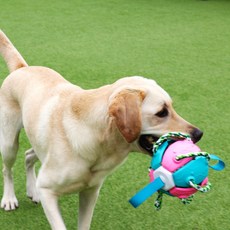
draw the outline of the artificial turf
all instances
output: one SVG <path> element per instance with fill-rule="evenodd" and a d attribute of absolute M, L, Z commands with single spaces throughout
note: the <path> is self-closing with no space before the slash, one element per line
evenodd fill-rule
<path fill-rule="evenodd" d="M 202 129 L 206 133 L 199 144 L 202 149 L 217 154 L 226 162 L 227 166 L 223 172 L 216 172 L 210 171 L 209 178 L 213 185 L 211 192 L 204 194 L 197 194 L 194 201 L 189 206 L 184 206 L 177 198 L 165 197 L 162 210 L 158 212 L 154 210 L 153 204 L 155 195 L 136 210 L 128 203 L 128 199 L 139 189 L 148 183 L 148 167 L 151 159 L 139 153 L 131 154 L 125 164 L 107 179 L 103 187 L 95 210 L 91 230 L 121 230 L 164 229 L 181 230 L 221 230 L 230 228 L 229 211 L 230 198 L 229 193 L 230 187 L 228 163 L 230 163 L 229 128 L 230 44 L 230 1 L 226 0 L 131 0 L 73 0 L 65 1 L 55 0 L 46 1 L 13 0 L 0 2 L 0 26 L 6 33 L 30 65 L 41 65 L 50 67 L 59 72 L 70 81 L 85 88 L 92 88 L 111 83 L 122 76 L 140 75 L 154 79 L 172 96 L 176 110 L 185 118 Z M 20 207 L 17 211 L 11 212 L 0 211 L 0 229 L 16 230 L 35 229 L 50 229 L 42 209 L 41 205 L 35 205 L 26 197 L 24 163 L 24 151 L 30 146 L 23 132 L 20 138 L 21 145 L 14 171 L 15 179 L 15 188 Z M 68 229 L 76 229 L 78 196 L 74 194 L 60 199 L 61 209 Z M 7 68 L 1 59 L 0 64 L 0 78 L 1 82 L 7 75 Z M 0 194 L 2 194 L 2 179 L 0 185 Z"/>

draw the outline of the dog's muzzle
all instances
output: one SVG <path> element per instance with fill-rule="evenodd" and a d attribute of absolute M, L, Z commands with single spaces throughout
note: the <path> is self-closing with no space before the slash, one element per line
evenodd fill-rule
<path fill-rule="evenodd" d="M 152 157 L 153 154 L 153 146 L 154 142 L 156 142 L 157 141 L 159 137 L 158 137 L 154 135 L 148 134 L 143 134 L 145 135 L 141 135 L 138 141 L 139 144 L 141 148 L 148 152 Z"/>

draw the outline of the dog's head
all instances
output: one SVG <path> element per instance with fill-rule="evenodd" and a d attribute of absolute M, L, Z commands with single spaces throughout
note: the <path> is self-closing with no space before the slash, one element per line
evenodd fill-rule
<path fill-rule="evenodd" d="M 128 143 L 136 143 L 142 152 L 152 154 L 153 142 L 155 142 L 160 136 L 169 132 L 182 132 L 190 135 L 193 141 L 196 142 L 200 140 L 203 134 L 199 129 L 186 121 L 175 112 L 172 105 L 172 101 L 170 97 L 155 81 L 139 77 L 132 77 L 128 78 L 123 78 L 115 83 L 116 89 L 110 99 L 109 115 L 114 118 L 117 127 L 122 135 Z"/>

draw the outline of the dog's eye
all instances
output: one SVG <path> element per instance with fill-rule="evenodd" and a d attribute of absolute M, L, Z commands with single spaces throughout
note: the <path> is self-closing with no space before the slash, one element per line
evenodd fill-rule
<path fill-rule="evenodd" d="M 155 114 L 157 116 L 161 118 L 166 117 L 168 115 L 168 111 L 167 108 L 163 108 L 162 110 Z"/>

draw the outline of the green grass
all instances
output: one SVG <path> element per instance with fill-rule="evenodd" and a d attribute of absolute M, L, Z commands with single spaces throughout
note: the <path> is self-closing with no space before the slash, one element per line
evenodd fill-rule
<path fill-rule="evenodd" d="M 230 13 L 230 1 L 226 0 L 134 0 L 76 0 L 64 1 L 56 0 L 44 1 L 13 0 L 1 2 L 0 25 L 23 55 L 30 65 L 42 65 L 50 67 L 58 71 L 69 80 L 85 88 L 93 88 L 112 82 L 121 77 L 132 75 L 142 75 L 154 79 L 169 92 L 173 99 L 177 111 L 185 118 L 205 131 L 205 135 L 199 145 L 204 150 L 215 153 L 225 160 L 227 167 L 223 172 L 210 172 L 209 178 L 213 185 L 212 191 L 206 194 L 197 194 L 195 199 L 191 205 L 183 206 L 177 198 L 165 197 L 163 207 L 160 212 L 156 212 L 153 207 L 155 195 L 137 209 L 132 208 L 127 201 L 136 191 L 148 182 L 147 170 L 151 159 L 138 153 L 132 154 L 122 167 L 107 179 L 103 187 L 96 207 L 92 224 L 92 230 L 140 230 L 144 229 L 201 230 L 218 230 L 229 229 L 230 223 L 229 217 L 230 189 L 228 164 L 230 163 L 229 126 L 230 44 Z M 35 229 L 50 229 L 41 206 L 32 204 L 25 194 L 24 152 L 29 146 L 24 133 L 20 137 L 21 146 L 14 171 L 16 193 L 21 207 L 15 212 L 5 212 L 0 210 L 0 229 L 16 230 Z M 77 195 L 71 195 L 62 198 L 60 202 L 63 215 L 68 229 L 76 229 L 77 219 Z M 1 59 L 0 64 L 1 82 L 7 75 L 7 68 Z M 0 194 L 2 194 L 2 181 L 0 181 Z"/>

